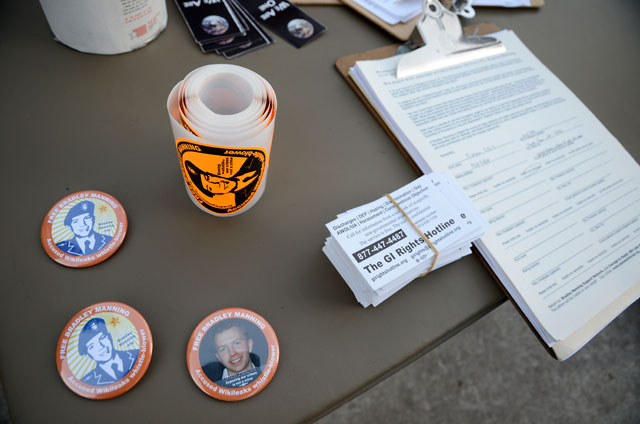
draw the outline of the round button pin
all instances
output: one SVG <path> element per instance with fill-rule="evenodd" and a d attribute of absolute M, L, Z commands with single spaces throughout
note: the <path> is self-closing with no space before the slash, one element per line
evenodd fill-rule
<path fill-rule="evenodd" d="M 117 251 L 123 242 L 127 229 L 127 219 L 125 210 L 115 198 L 108 194 L 98 191 L 89 190 L 72 194 L 58 201 L 45 216 L 41 230 L 41 240 L 45 251 L 53 260 L 65 266 L 78 268 L 95 265 L 107 259 Z"/>
<path fill-rule="evenodd" d="M 72 318 L 64 328 L 58 342 L 56 353 L 57 368 L 64 383 L 77 395 L 90 399 L 101 400 L 120 396 L 135 386 L 145 373 L 151 360 L 153 346 L 151 332 L 147 323 L 140 313 L 126 304 L 115 302 L 103 302 L 86 307 Z"/>
<path fill-rule="evenodd" d="M 197 325 L 190 338 L 187 348 L 187 367 L 194 382 L 206 394 L 217 399 L 227 401 L 238 401 L 254 396 L 265 388 L 273 378 L 279 362 L 279 344 L 274 330 L 264 318 L 252 311 L 240 308 L 226 308 L 210 314 Z"/>

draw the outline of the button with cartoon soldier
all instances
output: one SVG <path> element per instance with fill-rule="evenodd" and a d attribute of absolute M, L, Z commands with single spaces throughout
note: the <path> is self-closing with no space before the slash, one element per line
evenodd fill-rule
<path fill-rule="evenodd" d="M 57 367 L 63 381 L 71 390 L 80 396 L 96 400 L 112 398 L 121 395 L 135 386 L 145 373 L 150 363 L 153 343 L 149 327 L 142 315 L 130 306 L 116 302 L 103 302 L 85 308 L 74 316 L 65 326 L 59 339 L 56 353 Z"/>
<path fill-rule="evenodd" d="M 123 207 L 116 199 L 108 194 L 98 191 L 89 190 L 72 194 L 57 202 L 45 216 L 41 230 L 41 240 L 45 251 L 54 261 L 69 267 L 88 267 L 102 262 L 114 254 L 122 244 L 127 230 L 127 218 Z"/>

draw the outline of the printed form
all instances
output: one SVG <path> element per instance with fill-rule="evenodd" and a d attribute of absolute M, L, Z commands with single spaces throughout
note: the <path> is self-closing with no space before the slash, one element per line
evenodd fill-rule
<path fill-rule="evenodd" d="M 640 167 L 619 143 L 573 93 L 538 60 L 510 30 L 494 34 L 508 47 L 504 54 L 400 80 L 394 77 L 399 56 L 377 61 L 360 61 L 351 69 L 350 74 L 423 172 L 441 171 L 450 173 L 491 225 L 488 232 L 475 244 L 549 346 L 566 339 L 613 301 L 631 292 L 631 303 L 637 298 L 640 264 Z"/>

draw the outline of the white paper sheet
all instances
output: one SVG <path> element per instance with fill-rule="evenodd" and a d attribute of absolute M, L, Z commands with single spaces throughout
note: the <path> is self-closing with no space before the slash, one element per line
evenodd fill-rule
<path fill-rule="evenodd" d="M 398 56 L 378 61 L 359 61 L 350 73 L 423 171 L 437 170 L 450 172 L 490 223 L 490 229 L 478 244 L 479 249 L 548 344 L 566 339 L 599 311 L 639 281 L 640 259 L 640 167 L 597 119 L 522 43 L 511 31 L 496 34 L 507 45 L 508 53 L 401 80 L 394 78 Z"/>
<path fill-rule="evenodd" d="M 510 7 L 531 7 L 531 3 L 530 0 L 473 0 L 472 6 L 489 6 Z"/>

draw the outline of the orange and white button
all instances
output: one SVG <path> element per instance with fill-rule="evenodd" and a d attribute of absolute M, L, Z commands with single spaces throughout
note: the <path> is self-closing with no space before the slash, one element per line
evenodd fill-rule
<path fill-rule="evenodd" d="M 271 381 L 276 371 L 279 361 L 279 344 L 274 330 L 264 318 L 252 311 L 241 308 L 226 308 L 210 314 L 197 325 L 190 338 L 187 349 L 187 367 L 194 382 L 206 394 L 217 399 L 227 401 L 238 401 L 254 396 L 264 389 Z"/>
<path fill-rule="evenodd" d="M 134 387 L 146 372 L 152 356 L 153 345 L 151 332 L 147 323 L 140 313 L 128 305 L 117 302 L 103 302 L 86 307 L 71 318 L 64 328 L 58 342 L 56 356 L 58 371 L 64 383 L 76 394 L 83 397 L 96 400 L 107 399 L 122 395 Z"/>
<path fill-rule="evenodd" d="M 125 210 L 117 200 L 109 194 L 93 190 L 88 190 L 69 195 L 62 199 L 53 206 L 45 216 L 41 229 L 41 239 L 44 250 L 53 260 L 63 265 L 76 268 L 92 266 L 102 262 L 109 258 L 120 248 L 126 235 L 128 222 Z"/>

